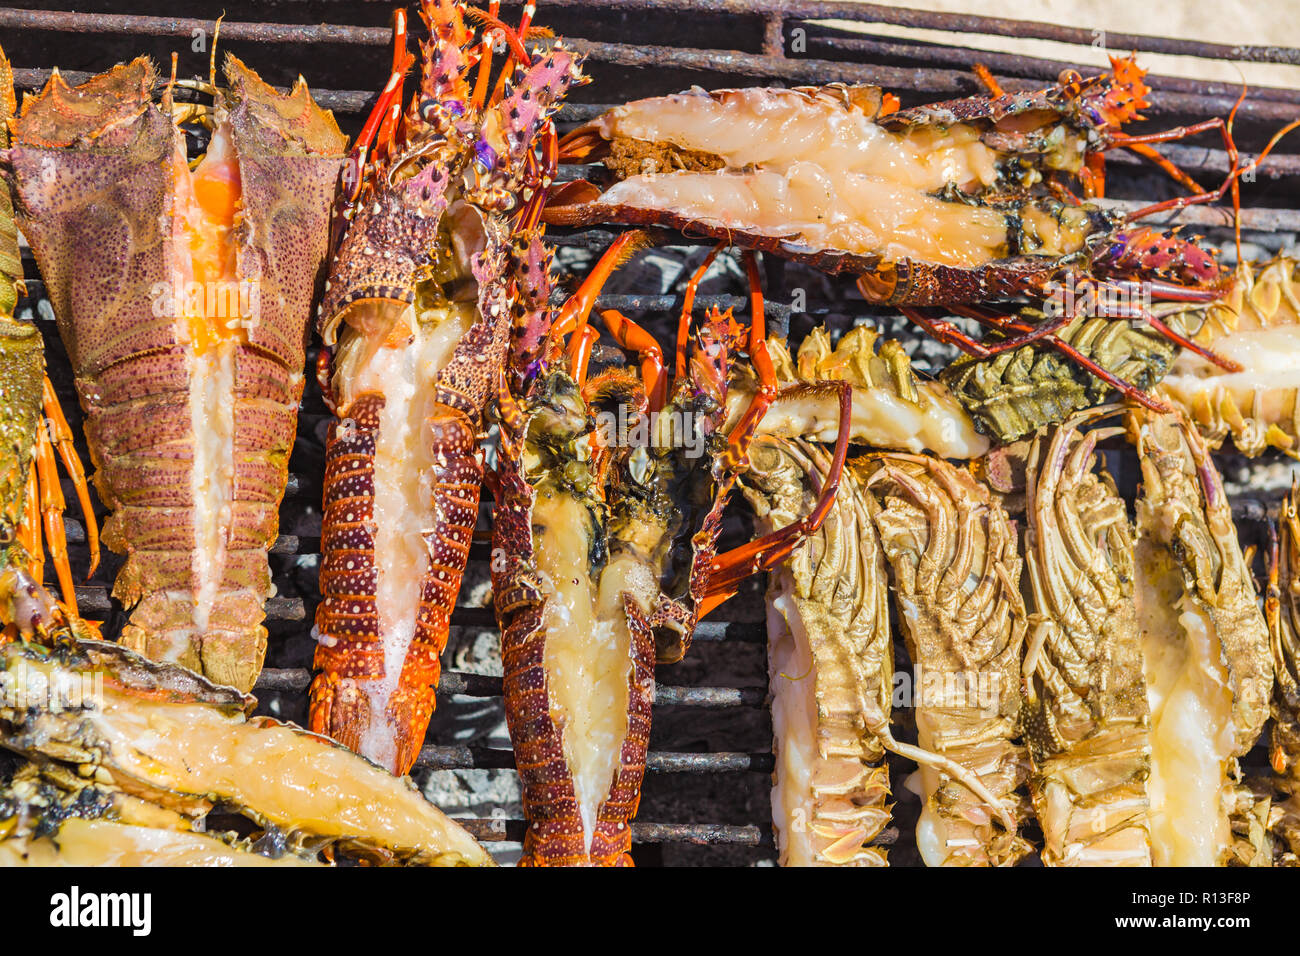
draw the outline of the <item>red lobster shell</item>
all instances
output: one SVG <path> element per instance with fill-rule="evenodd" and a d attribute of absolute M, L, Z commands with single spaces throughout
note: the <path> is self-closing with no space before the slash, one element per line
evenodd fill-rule
<path fill-rule="evenodd" d="M 409 771 L 419 752 L 435 704 L 440 662 L 477 518 L 482 469 L 477 446 L 482 413 L 505 362 L 510 331 L 509 260 L 518 196 L 550 185 L 546 177 L 531 177 L 535 141 L 570 86 L 583 81 L 578 58 L 558 44 L 546 54 L 525 55 L 516 36 L 512 48 L 522 65 L 498 98 L 481 104 L 468 79 L 474 64 L 487 71 L 494 36 L 467 28 L 463 4 L 425 0 L 421 11 L 429 31 L 419 91 L 399 121 L 400 83 L 388 134 L 343 213 L 342 238 L 333 257 L 320 318 L 321 338 L 333 352 L 326 389 L 339 415 L 327 438 L 316 676 L 311 689 L 311 725 L 400 775 Z M 398 62 L 405 56 L 404 26 L 399 14 Z"/>

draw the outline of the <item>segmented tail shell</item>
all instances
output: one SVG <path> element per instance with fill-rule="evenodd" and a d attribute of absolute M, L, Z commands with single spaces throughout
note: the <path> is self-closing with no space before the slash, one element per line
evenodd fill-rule
<path fill-rule="evenodd" d="M 1258 267 L 1243 263 L 1236 272 L 1234 286 L 1225 298 L 1207 307 L 1186 308 L 1178 318 L 1187 330 L 1196 330 L 1194 341 L 1242 364 L 1245 370 L 1232 374 L 1189 352 L 1179 356 L 1160 388 L 1159 395 L 1184 410 L 1213 450 L 1230 437 L 1239 452 L 1252 457 L 1274 447 L 1293 457 L 1300 457 L 1300 366 L 1294 358 L 1300 354 L 1300 262 L 1284 256 Z"/>
<path fill-rule="evenodd" d="M 964 356 L 951 363 L 939 376 L 974 420 L 976 429 L 1004 443 L 1029 435 L 1044 425 L 1063 421 L 1073 412 L 1099 403 L 1111 392 L 1109 385 L 1054 350 L 1026 346 L 982 359 Z M 1123 319 L 1116 320 L 1081 316 L 1057 333 L 1058 337 L 1107 371 L 1145 391 L 1152 389 L 1165 375 L 1174 360 L 1177 348 L 1165 338 Z M 1034 324 L 1047 320 L 1039 311 L 1023 310 Z"/>

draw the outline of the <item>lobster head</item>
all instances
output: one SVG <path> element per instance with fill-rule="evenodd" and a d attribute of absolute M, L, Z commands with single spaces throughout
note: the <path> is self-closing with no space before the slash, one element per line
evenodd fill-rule
<path fill-rule="evenodd" d="M 150 290 L 158 283 L 170 286 L 177 268 L 179 226 L 173 198 L 176 163 L 185 161 L 183 122 L 195 108 L 173 102 L 170 83 L 157 104 L 153 99 L 158 72 L 145 56 L 70 88 L 56 69 L 40 94 L 25 97 L 20 117 L 13 122 L 14 145 L 4 166 L 17 184 L 19 222 L 31 244 L 78 374 L 94 373 L 126 357 L 157 347 L 160 336 L 170 337 L 173 315 L 155 315 Z M 324 257 L 327 217 L 346 142 L 330 113 L 317 107 L 301 78 L 288 95 L 277 92 L 233 55 L 225 56 L 225 88 L 214 89 L 213 124 L 234 151 L 241 215 L 233 236 L 240 279 L 259 286 L 259 318 L 244 331 L 249 344 L 283 358 L 291 368 L 302 365 L 308 318 Z"/>
<path fill-rule="evenodd" d="M 422 283 L 437 282 L 439 298 L 468 302 L 480 297 L 480 287 L 498 282 L 508 264 L 503 255 L 511 225 L 506 215 L 550 181 L 529 181 L 535 143 L 570 86 L 584 81 L 579 58 L 558 44 L 545 54 L 528 54 L 511 30 L 493 19 L 490 26 L 473 29 L 466 24 L 467 7 L 449 0 L 424 0 L 420 10 L 430 36 L 420 46 L 422 67 L 419 88 L 404 112 L 400 111 L 400 76 L 408 62 L 404 32 L 399 30 L 392 83 L 399 84 L 392 116 L 380 125 L 371 163 L 364 163 L 370 144 L 360 142 L 344 172 L 341 203 L 336 207 L 335 238 L 325 295 L 317 319 L 324 344 L 333 347 L 341 323 L 373 312 L 400 313 L 416 301 Z M 514 57 L 513 84 L 500 76 L 501 93 L 488 96 L 486 82 L 469 83 L 470 71 L 490 69 L 484 58 L 494 32 L 504 34 Z"/>
<path fill-rule="evenodd" d="M 1053 98 L 1065 104 L 1088 125 L 1097 128 L 1117 130 L 1128 121 L 1145 119 L 1138 112 L 1151 104 L 1144 97 L 1151 91 L 1144 79 L 1147 71 L 1136 64 L 1136 53 L 1126 58 L 1110 57 L 1111 73 L 1083 79 L 1075 71 L 1066 71 L 1061 76 L 1058 88 L 1052 94 Z"/>
<path fill-rule="evenodd" d="M 1147 227 L 1138 227 L 1120 231 L 1107 239 L 1107 245 L 1093 255 L 1093 268 L 1099 275 L 1118 279 L 1141 278 L 1174 283 L 1199 289 L 1217 289 L 1229 279 L 1228 271 L 1219 263 L 1211 252 L 1200 246 L 1198 238 L 1185 239 L 1176 231 L 1164 232 Z"/>

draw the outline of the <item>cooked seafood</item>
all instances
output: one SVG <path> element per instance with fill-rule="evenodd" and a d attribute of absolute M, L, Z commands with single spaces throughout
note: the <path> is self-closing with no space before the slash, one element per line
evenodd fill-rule
<path fill-rule="evenodd" d="M 630 821 L 639 802 L 654 694 L 654 663 L 682 658 L 699 618 L 733 594 L 745 576 L 778 562 L 806 535 L 816 531 L 833 501 L 847 449 L 849 388 L 842 385 L 839 442 L 817 506 L 809 516 L 728 553 L 716 554 L 723 512 L 775 384 L 765 346 L 762 300 L 753 257 L 746 258 L 754 305 L 747 338 L 729 313 L 714 311 L 692 329 L 689 306 L 682 312 L 675 371 L 670 381 L 655 339 L 621 314 L 609 310 L 601 317 L 619 344 L 640 354 L 643 375 L 616 367 L 587 380 L 587 364 L 596 333 L 586 320 L 598 284 L 639 240 L 627 233 L 607 252 L 569 305 L 534 313 L 519 333 L 513 358 L 524 365 L 503 375 L 499 399 L 502 422 L 493 535 L 493 592 L 502 634 L 506 711 L 529 820 L 523 866 L 630 865 Z M 746 348 L 762 383 L 750 408 L 725 440 L 722 431 L 728 369 L 739 349 Z M 523 396 L 512 394 L 510 382 L 524 382 Z"/>
<path fill-rule="evenodd" d="M 1035 442 L 1028 467 L 1026 565 L 1033 593 L 1024 663 L 1024 735 L 1033 764 L 1030 786 L 1037 818 L 1044 835 L 1043 861 L 1050 866 L 1150 866 L 1151 860 L 1147 783 L 1151 768 L 1150 724 L 1134 595 L 1134 536 L 1124 504 L 1107 473 L 1095 469 L 1096 442 L 1123 429 L 1079 430 L 1098 413 L 1088 412 L 1071 418 Z"/>
<path fill-rule="evenodd" d="M 786 341 L 772 336 L 767 344 L 781 391 L 758 426 L 759 433 L 828 443 L 834 441 L 838 417 L 835 395 L 816 383 L 847 380 L 854 388 L 850 440 L 873 446 L 917 453 L 928 450 L 945 457 L 974 458 L 988 451 L 988 443 L 945 385 L 917 377 L 901 344 L 895 340 L 880 341 L 878 332 L 868 326 L 858 326 L 847 331 L 832 350 L 826 327 L 815 328 L 801 343 L 793 359 Z M 758 388 L 751 368 L 743 365 L 734 371 L 728 390 L 728 431 L 737 422 Z"/>
<path fill-rule="evenodd" d="M 1238 161 L 1229 121 L 1219 118 L 1167 132 L 1132 138 L 1118 130 L 1143 104 L 1143 72 L 1129 61 L 1117 61 L 1114 75 L 1083 80 L 1075 76 L 1039 93 L 978 97 L 893 113 L 878 90 L 864 87 L 699 91 L 641 100 L 615 108 L 565 138 L 563 158 L 602 159 L 619 180 L 603 191 L 582 180 L 557 192 L 547 213 L 550 222 L 661 224 L 732 241 L 836 272 L 852 272 L 868 302 L 896 306 L 930 333 L 981 359 L 1037 341 L 1073 357 L 1055 333 L 1083 314 L 1083 302 L 1100 302 L 1096 317 L 1143 320 L 1155 331 L 1229 369 L 1236 367 L 1170 329 L 1142 303 L 1139 291 L 1182 302 L 1210 302 L 1219 296 L 1226 278 L 1216 260 L 1193 240 L 1136 224 L 1148 215 L 1237 193 Z M 1058 172 L 1080 173 L 1090 193 L 1099 193 L 1103 181 L 1099 150 L 1116 144 L 1149 154 L 1193 193 L 1122 215 L 1078 202 L 1059 181 Z M 1233 164 L 1218 190 L 1204 191 L 1148 145 L 1213 129 L 1220 131 Z M 1049 320 L 1035 327 L 981 307 L 1023 296 L 1046 298 L 1063 287 L 1081 293 Z M 1003 339 L 980 343 L 923 308 L 942 305 L 1003 334 Z M 1109 384 L 1155 409 L 1161 407 L 1130 383 L 1111 377 Z M 1034 187 L 1046 174 L 1055 188 L 1049 195 Z M 1094 296 L 1100 290 L 1126 292 L 1118 296 Z M 1246 168 L 1256 168 L 1272 144 Z"/>
<path fill-rule="evenodd" d="M 874 518 L 892 574 L 901 627 L 914 668 L 913 701 L 917 725 L 923 810 L 917 826 L 917 844 L 927 865 L 1012 865 L 1032 848 L 1018 830 L 1028 811 L 1017 791 L 1026 781 L 1029 760 L 1019 743 L 1020 675 L 1027 614 L 1019 590 L 1020 564 L 1015 531 L 1000 503 L 971 475 L 938 458 L 882 453 L 853 461 L 853 471 L 881 505 Z"/>
<path fill-rule="evenodd" d="M 90 636 L 79 616 L 66 546 L 63 518 L 65 503 L 58 479 L 55 449 L 76 488 L 84 518 L 91 558 L 88 574 L 93 574 L 98 562 L 98 527 L 89 502 L 86 479 L 73 445 L 71 434 L 45 370 L 42 337 L 33 324 L 15 319 L 14 312 L 23 283 L 12 197 L 7 183 L 0 182 L 0 643 L 14 636 L 25 638 L 47 634 L 51 628 L 77 627 L 83 636 Z M 9 147 L 9 123 L 16 111 L 11 64 L 0 49 L 0 149 Z M 49 549 L 59 582 L 63 604 L 62 608 L 43 587 L 45 556 L 41 538 Z"/>
<path fill-rule="evenodd" d="M 289 848 L 332 846 L 375 861 L 438 865 L 485 865 L 491 860 L 469 834 L 425 800 L 415 788 L 329 740 L 272 719 L 247 717 L 255 701 L 230 687 L 222 687 L 178 665 L 148 660 L 118 644 L 88 641 L 44 647 L 14 642 L 0 649 L 0 745 L 33 759 L 66 765 L 82 776 L 186 817 L 197 830 L 214 807 L 242 814 Z"/>
<path fill-rule="evenodd" d="M 1274 781 L 1281 792 L 1273 808 L 1274 816 L 1270 828 L 1285 846 L 1282 859 L 1292 866 L 1300 863 L 1300 712 L 1300 481 L 1293 480 L 1291 493 L 1281 506 L 1277 552 L 1269 563 L 1270 591 L 1265 605 L 1276 683 L 1274 687 L 1271 709 L 1273 720 L 1270 754 L 1272 767 L 1279 779 Z"/>
<path fill-rule="evenodd" d="M 88 783 L 69 771 L 53 773 L 48 765 L 44 773 L 33 763 L 21 768 L 8 786 L 0 789 L 0 866 L 213 866 L 236 867 L 317 865 L 313 851 L 271 853 L 283 849 L 268 839 L 254 843 L 231 836 L 193 831 L 187 818 L 100 783 Z"/>
<path fill-rule="evenodd" d="M 425 0 L 420 9 L 431 38 L 423 45 L 420 89 L 403 113 L 401 77 L 409 65 L 403 13 L 398 12 L 393 74 L 353 153 L 344 180 L 344 202 L 318 327 L 328 351 L 321 381 L 338 414 L 327 438 L 320 603 L 316 621 L 318 675 L 311 688 L 311 726 L 402 775 L 417 758 L 435 703 L 440 664 L 478 513 L 482 469 L 477 445 L 482 413 L 506 359 L 511 323 L 509 288 L 513 230 L 544 198 L 553 170 L 540 168 L 533 154 L 539 139 L 555 141 L 549 118 L 572 85 L 583 82 L 579 59 L 558 45 L 542 57 L 522 49 L 531 7 L 518 34 L 498 23 L 483 31 L 467 28 L 463 3 Z M 521 74 L 491 97 L 486 90 L 492 45 L 505 36 L 510 53 L 501 77 Z"/>
<path fill-rule="evenodd" d="M 113 594 L 134 610 L 121 641 L 155 658 L 182 663 L 216 680 L 246 690 L 252 686 L 265 655 L 264 601 L 271 589 L 266 553 L 275 538 L 303 380 L 306 322 L 325 251 L 329 206 L 346 143 L 330 114 L 317 108 L 301 79 L 289 95 L 279 94 L 236 58 L 226 56 L 225 88 L 199 83 L 215 100 L 196 117 L 212 131 L 207 151 L 191 169 L 182 125 L 195 117 L 195 105 L 173 103 L 173 82 L 154 103 L 155 67 L 144 56 L 70 88 L 56 69 L 40 95 L 25 100 L 6 162 L 17 188 L 19 224 L 35 252 L 75 372 L 100 498 L 114 511 L 104 530 L 105 544 L 128 555 Z"/>
<path fill-rule="evenodd" d="M 1300 352 L 1300 263 L 1291 258 L 1279 258 L 1260 266 L 1242 262 L 1229 295 L 1206 307 L 1188 308 L 1178 319 L 1196 332 L 1193 340 L 1240 365 L 1238 371 L 1228 372 L 1207 362 L 1197 353 L 1181 353 L 1161 386 L 1159 394 L 1186 413 L 1213 449 L 1230 436 L 1239 452 L 1252 457 L 1272 446 L 1300 458 L 1300 365 L 1296 359 Z"/>
<path fill-rule="evenodd" d="M 1267 717 L 1273 679 L 1267 625 L 1257 603 L 1253 580 L 1242 553 L 1220 477 L 1200 436 L 1182 418 L 1132 410 L 1128 428 L 1142 464 L 1142 490 L 1138 499 L 1135 595 L 1151 721 L 1150 825 L 1154 863 L 1159 866 L 1220 865 L 1233 843 L 1228 813 L 1237 772 L 1236 760 L 1253 746 Z"/>
<path fill-rule="evenodd" d="M 1069 77 L 1056 87 L 1032 93 L 973 97 L 898 112 L 896 99 L 873 87 L 765 88 L 690 92 L 636 101 L 615 108 L 566 137 L 562 154 L 569 159 L 602 159 L 619 180 L 602 194 L 593 187 L 570 190 L 552 216 L 566 222 L 609 220 L 672 224 L 813 261 L 834 270 L 871 271 L 880 261 L 915 260 L 941 266 L 973 268 L 1009 254 L 1063 255 L 1078 251 L 1093 225 L 1089 212 L 1058 203 L 1032 204 L 1013 220 L 994 205 L 972 198 L 1022 198 L 1028 188 L 1057 172 L 1083 174 L 1088 193 L 1100 193 L 1100 150 L 1130 140 L 1119 129 L 1145 105 L 1144 72 L 1131 61 L 1113 60 L 1114 74 L 1089 78 Z M 1146 139 L 1134 148 L 1152 153 Z"/>
<path fill-rule="evenodd" d="M 1062 354 L 1062 350 L 1048 351 L 1029 345 L 985 358 L 960 357 L 943 370 L 939 378 L 970 415 L 978 430 L 1004 443 L 1032 434 L 1041 426 L 1064 421 L 1071 413 L 1098 404 L 1112 391 L 1112 378 L 1149 392 L 1165 375 L 1179 350 L 1168 340 L 1125 319 L 1077 317 L 1057 333 L 1060 343 L 1078 354 Z M 1035 327 L 1047 321 L 1046 315 L 1026 307 L 1019 312 L 1028 327 Z M 1095 376 L 1089 366 L 1095 366 L 1110 378 Z"/>
<path fill-rule="evenodd" d="M 871 518 L 877 502 L 846 472 L 822 528 L 770 573 L 767 593 L 771 703 L 776 765 L 772 795 L 773 818 L 781 866 L 885 866 L 886 851 L 870 844 L 889 823 L 889 773 L 884 761 L 892 697 L 893 659 L 884 555 Z M 825 451 L 809 443 L 762 436 L 754 444 L 744 490 L 755 510 L 758 530 L 768 531 L 797 521 L 812 510 L 831 463 Z"/>

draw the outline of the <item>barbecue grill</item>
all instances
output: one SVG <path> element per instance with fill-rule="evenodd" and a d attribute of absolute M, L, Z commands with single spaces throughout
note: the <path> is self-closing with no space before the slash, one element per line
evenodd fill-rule
<path fill-rule="evenodd" d="M 913 41 L 846 32 L 815 22 L 830 19 L 1092 45 L 1094 32 L 1044 23 L 803 0 L 542 0 L 538 19 L 586 56 L 594 83 L 577 91 L 559 116 L 561 132 L 625 99 L 701 87 L 873 82 L 897 93 L 905 106 L 979 92 L 971 65 L 985 63 L 1009 89 L 1037 88 L 1075 64 Z M 771 726 L 766 704 L 764 580 L 757 579 L 699 628 L 686 662 L 659 668 L 654 730 L 632 853 L 639 864 L 771 864 L 776 855 L 770 829 Z M 180 76 L 206 75 L 217 15 L 225 11 L 218 42 L 282 88 L 304 73 L 320 105 L 333 109 L 346 133 L 355 134 L 388 72 L 391 1 L 279 0 L 267 4 L 209 0 L 134 0 L 140 15 L 116 13 L 117 4 L 83 0 L 46 9 L 0 8 L 0 32 L 21 89 L 38 89 L 56 63 L 71 83 L 144 52 L 165 64 L 177 50 Z M 517 854 L 524 827 L 503 714 L 495 619 L 489 606 L 487 520 L 485 505 L 447 649 L 437 711 L 413 775 L 428 796 L 456 816 L 503 861 Z M 309 375 L 272 564 L 277 594 L 268 601 L 269 665 L 255 687 L 263 714 L 305 722 L 319 560 L 323 435 L 329 415 Z M 823 321 L 840 330 L 868 320 L 905 342 L 920 368 L 939 368 L 952 354 L 889 313 L 866 305 L 850 284 L 767 258 L 768 325 L 797 339 Z M 668 244 L 618 272 L 598 307 L 617 308 L 670 340 L 682 284 L 705 251 L 686 238 L 664 235 Z M 1281 151 L 1243 189 L 1243 236 L 1259 256 L 1293 246 L 1300 228 L 1300 156 Z M 1289 462 L 1274 456 L 1252 463 L 1230 453 L 1220 456 L 1244 543 L 1263 542 L 1267 517 L 1289 482 Z M 1148 128 L 1155 130 L 1228 113 L 1241 90 L 1227 84 L 1152 75 Z M 1209 44 L 1160 37 L 1111 34 L 1105 40 L 1116 52 L 1164 53 L 1247 62 L 1300 64 L 1300 49 Z M 1240 108 L 1235 137 L 1245 153 L 1260 149 L 1274 130 L 1300 114 L 1300 90 L 1256 88 Z M 20 307 L 34 314 L 47 341 L 50 372 L 85 457 L 71 371 L 29 256 L 29 299 Z M 1138 158 L 1111 152 L 1108 201 L 1127 205 L 1175 194 L 1175 186 Z M 908 765 L 891 766 L 896 820 L 882 835 L 894 864 L 919 863 L 911 835 L 920 804 L 903 784 Z M 105 636 L 115 637 L 126 616 L 108 594 L 122 559 L 107 552 L 101 570 L 77 591 L 82 614 L 106 621 Z M 1206 137 L 1160 148 L 1202 183 L 1218 182 L 1230 167 L 1220 142 Z M 578 274 L 617 234 L 615 229 L 551 230 L 561 268 Z M 696 308 L 744 306 L 744 279 L 735 262 L 721 257 L 698 296 Z M 1219 207 L 1193 207 L 1165 219 L 1208 234 L 1232 260 L 1229 213 Z M 1138 470 L 1130 451 L 1117 447 L 1104 452 L 1122 492 L 1133 492 Z M 84 527 L 68 519 L 74 567 L 86 561 Z M 909 711 L 900 710 L 899 736 L 914 740 Z M 1263 772 L 1267 760 L 1257 749 L 1246 768 Z M 735 540 L 748 531 L 741 515 L 729 532 Z M 722 39 L 727 49 L 707 49 L 709 39 Z M 562 179 L 584 172 L 567 166 Z"/>

